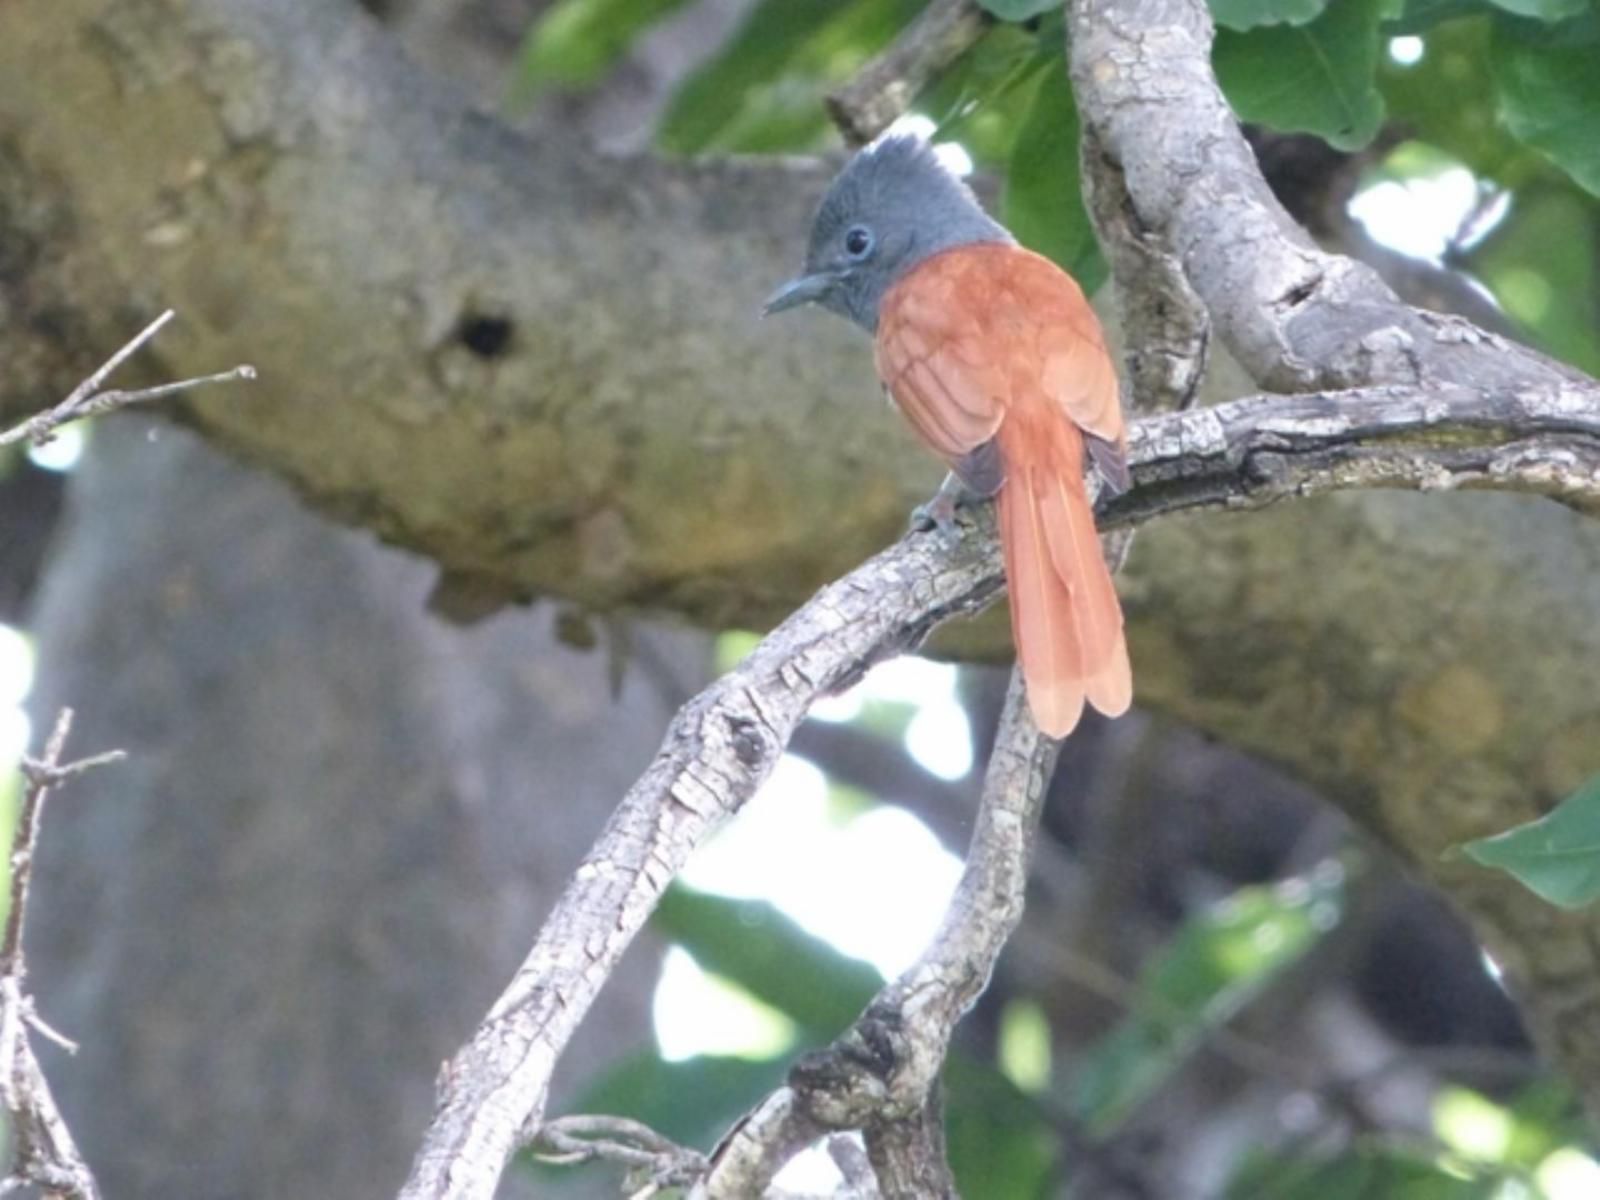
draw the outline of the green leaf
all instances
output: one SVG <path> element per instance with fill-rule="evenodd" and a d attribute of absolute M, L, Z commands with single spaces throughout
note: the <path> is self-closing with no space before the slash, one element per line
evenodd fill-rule
<path fill-rule="evenodd" d="M 1384 55 L 1380 70 L 1381 86 L 1391 118 L 1419 140 L 1437 146 L 1480 175 L 1489 176 L 1505 186 L 1516 186 L 1531 168 L 1537 173 L 1548 169 L 1541 159 L 1510 135 L 1497 119 L 1492 89 L 1483 85 L 1489 74 L 1489 21 L 1452 22 L 1427 33 L 1425 56 L 1413 65 L 1395 64 Z"/>
<path fill-rule="evenodd" d="M 1285 132 L 1312 132 L 1342 150 L 1356 150 L 1370 142 L 1382 124 L 1385 108 L 1376 83 L 1384 0 L 1337 0 L 1317 19 L 1303 25 L 1262 27 L 1243 34 L 1220 29 L 1213 50 L 1213 65 L 1227 98 L 1240 118 Z"/>
<path fill-rule="evenodd" d="M 1600 776 L 1596 776 L 1544 817 L 1498 835 L 1466 843 L 1461 848 L 1474 862 L 1504 871 L 1545 900 L 1564 909 L 1580 908 L 1600 897 Z"/>
<path fill-rule="evenodd" d="M 652 919 L 653 929 L 684 946 L 703 968 L 739 984 L 757 998 L 796 1021 L 808 1041 L 831 1039 L 856 1018 L 883 982 L 880 974 L 868 964 L 841 954 L 824 941 L 809 934 L 769 903 L 730 899 L 675 885 L 666 892 Z"/>
<path fill-rule="evenodd" d="M 1465 17 L 1482 15 L 1492 11 L 1492 0 L 1405 0 L 1395 15 L 1384 25 L 1384 32 L 1389 35 L 1413 35 L 1426 32 L 1441 23 Z M 1431 42 L 1426 49 L 1431 54 L 1434 48 Z"/>
<path fill-rule="evenodd" d="M 1328 5 L 1329 0 L 1210 0 L 1209 7 L 1217 25 L 1241 32 L 1261 26 L 1282 24 L 1301 25 L 1317 18 Z"/>
<path fill-rule="evenodd" d="M 1488 1200 L 1499 1195 L 1504 1178 L 1499 1172 L 1467 1172 L 1454 1163 L 1451 1171 L 1421 1149 L 1410 1151 L 1374 1145 L 1326 1158 L 1305 1158 L 1269 1154 L 1253 1155 L 1231 1183 L 1226 1194 L 1230 1200 L 1352 1200 Z"/>
<path fill-rule="evenodd" d="M 1531 334 L 1539 348 L 1590 373 L 1600 371 L 1600 293 L 1595 284 L 1600 263 L 1600 202 L 1542 163 L 1539 176 L 1517 187 L 1510 210 L 1501 222 L 1463 256 L 1462 264 L 1487 286 L 1510 317 Z"/>
<path fill-rule="evenodd" d="M 1594 41 L 1600 22 L 1592 17 L 1546 30 L 1529 22 L 1497 20 L 1490 50 L 1495 95 L 1501 120 L 1515 137 L 1544 154 L 1591 194 L 1600 194 L 1600 48 Z"/>
<path fill-rule="evenodd" d="M 649 26 L 683 5 L 687 0 L 557 0 L 529 29 L 519 50 L 515 87 L 518 94 L 525 97 L 551 86 L 576 87 L 594 84 L 626 51 L 636 38 Z"/>
<path fill-rule="evenodd" d="M 1275 886 L 1244 887 L 1223 903 L 1193 917 L 1142 973 L 1130 1015 L 1081 1057 L 1072 1085 L 1074 1109 L 1094 1133 L 1103 1135 L 1115 1128 L 1183 1064 L 1211 1030 L 1227 1022 L 1283 969 L 1300 957 L 1337 923 L 1343 900 L 1343 869 L 1333 863 L 1310 874 Z"/>
<path fill-rule="evenodd" d="M 1038 79 L 1031 106 L 1013 145 L 1002 205 L 1003 220 L 1023 244 L 1044 254 L 1072 273 L 1086 292 L 1092 294 L 1104 281 L 1107 271 L 1083 200 L 1079 158 L 1079 121 L 1065 69 L 1059 60 Z"/>
<path fill-rule="evenodd" d="M 1003 21 L 1016 22 L 1025 21 L 1051 10 L 1060 8 L 1059 0 L 979 0 L 979 5 Z"/>
<path fill-rule="evenodd" d="M 1015 143 L 1018 129 L 1033 99 L 1033 90 L 1041 73 L 1060 63 L 1063 33 L 1059 13 L 1042 20 L 1037 30 L 1004 23 L 994 24 L 973 47 L 918 96 L 915 107 L 932 117 L 938 126 L 934 141 L 959 141 L 978 164 L 997 172 L 1003 171 Z"/>
<path fill-rule="evenodd" d="M 994 1067 L 953 1051 L 943 1073 L 947 1153 L 960 1195 L 972 1197 L 1003 1197 L 1007 1200 L 1044 1200 L 1057 1195 L 1061 1157 L 1061 1142 L 1051 1113 L 1004 1078 Z"/>
<path fill-rule="evenodd" d="M 1590 0 L 1491 0 L 1495 7 L 1514 15 L 1551 23 L 1582 15 L 1589 10 Z"/>
<path fill-rule="evenodd" d="M 656 135 L 661 148 L 673 153 L 697 154 L 711 151 L 753 153 L 815 149 L 827 140 L 831 130 L 822 102 L 830 86 L 850 76 L 905 25 L 923 5 L 921 0 L 762 0 L 720 53 L 686 80 L 669 102 Z"/>

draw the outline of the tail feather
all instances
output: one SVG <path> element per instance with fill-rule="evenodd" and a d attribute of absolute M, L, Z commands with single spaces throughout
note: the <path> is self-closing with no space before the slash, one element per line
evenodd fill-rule
<path fill-rule="evenodd" d="M 1063 738 L 1079 721 L 1085 700 L 1110 717 L 1122 714 L 1131 702 L 1131 677 L 1119 601 L 1101 550 L 1087 496 L 1079 479 L 1032 464 L 1014 471 L 997 498 L 1014 634 L 1033 715 L 1043 733 Z"/>

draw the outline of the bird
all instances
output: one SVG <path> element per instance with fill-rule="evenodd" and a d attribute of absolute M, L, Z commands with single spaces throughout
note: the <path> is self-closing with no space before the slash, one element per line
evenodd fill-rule
<path fill-rule="evenodd" d="M 1121 715 L 1131 704 L 1132 681 L 1121 606 L 1101 548 L 1086 483 L 1086 458 L 1115 493 L 1130 486 L 1117 373 L 1099 322 L 1077 282 L 1051 260 L 1023 247 L 982 205 L 924 137 L 896 134 L 858 150 L 828 187 L 813 219 L 803 271 L 766 299 L 764 316 L 815 303 L 873 334 L 875 370 L 893 402 L 922 441 L 947 464 L 950 473 L 932 500 L 917 511 L 913 524 L 954 534 L 956 507 L 991 497 L 996 505 L 1013 634 L 1031 715 L 1042 734 L 1063 739 L 1077 726 L 1086 703 L 1108 717 Z"/>

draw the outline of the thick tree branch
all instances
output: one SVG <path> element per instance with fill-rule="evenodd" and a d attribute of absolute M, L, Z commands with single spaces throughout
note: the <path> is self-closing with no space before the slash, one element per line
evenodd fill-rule
<path fill-rule="evenodd" d="M 822 592 L 764 639 L 739 667 L 696 697 L 676 717 L 654 762 L 622 802 L 556 905 L 526 961 L 471 1040 L 443 1069 L 439 1107 L 402 1195 L 413 1200 L 491 1196 L 506 1159 L 526 1135 L 539 1129 L 552 1068 L 589 1004 L 665 888 L 707 833 L 742 806 L 766 778 L 811 702 L 856 680 L 874 662 L 918 643 L 937 620 L 981 605 L 999 586 L 993 546 L 972 541 L 947 554 L 934 538 L 909 537 Z"/>
<path fill-rule="evenodd" d="M 1402 304 L 1369 266 L 1319 250 L 1273 196 L 1213 76 L 1210 61 L 1212 22 L 1203 0 L 1073 0 L 1067 5 L 1071 72 L 1089 150 L 1086 160 L 1096 184 L 1125 209 L 1121 221 L 1101 220 L 1101 230 L 1115 243 L 1136 230 L 1139 251 L 1182 265 L 1146 302 L 1192 313 L 1197 295 L 1240 364 L 1262 385 L 1282 392 L 1352 387 L 1375 383 L 1453 383 L 1494 387 L 1543 386 L 1582 378 L 1578 373 L 1457 318 L 1416 310 Z"/>
<path fill-rule="evenodd" d="M 40 760 L 24 758 L 21 768 L 25 783 L 10 856 L 10 903 L 0 950 L 0 1097 L 6 1109 L 13 1146 L 11 1170 L 0 1184 L 0 1194 L 32 1184 L 48 1195 L 83 1200 L 98 1200 L 98 1188 L 57 1106 L 28 1039 L 30 1029 L 74 1052 L 77 1048 L 41 1020 L 26 989 L 27 972 L 24 948 L 25 918 L 44 807 L 51 789 L 85 771 L 123 758 L 122 751 L 113 751 L 63 765 L 61 758 L 72 723 L 71 710 L 62 710 Z"/>
<path fill-rule="evenodd" d="M 1101 223 L 1110 238 L 1135 229 L 1141 244 L 1182 269 L 1164 291 L 1156 275 L 1141 302 L 1185 308 L 1198 296 L 1238 363 L 1264 386 L 1286 391 L 1374 385 L 1473 389 L 1482 399 L 1534 394 L 1593 413 L 1593 383 L 1579 373 L 1466 322 L 1405 306 L 1370 267 L 1318 249 L 1270 193 L 1210 70 L 1211 20 L 1203 0 L 1068 0 L 1070 67 L 1096 182 L 1125 209 L 1125 221 Z M 1399 646 L 1407 620 L 1385 601 L 1369 605 L 1386 623 L 1369 625 L 1368 669 L 1352 673 L 1322 664 L 1314 688 L 1296 688 L 1234 663 L 1235 692 L 1249 692 L 1251 675 L 1261 696 L 1304 697 L 1308 720 L 1289 721 L 1309 743 L 1291 755 L 1272 748 L 1283 739 L 1235 711 L 1228 723 L 1239 739 L 1265 753 L 1316 765 L 1309 772 L 1451 894 L 1516 982 L 1537 1042 L 1578 1083 L 1592 1116 L 1600 1115 L 1600 946 L 1593 916 L 1565 916 L 1437 861 L 1439 851 L 1477 828 L 1503 828 L 1568 786 L 1595 739 L 1593 699 L 1573 693 L 1545 705 L 1529 704 L 1528 682 L 1562 673 L 1542 657 L 1537 636 L 1522 653 L 1545 665 L 1526 675 L 1508 631 L 1528 627 L 1515 605 L 1540 606 L 1565 580 L 1514 598 L 1491 568 L 1479 585 L 1496 589 L 1497 603 L 1472 606 L 1506 666 L 1487 670 L 1464 649 L 1471 637 L 1460 612 L 1430 624 L 1425 636 L 1450 628 L 1439 654 L 1406 642 L 1403 670 L 1374 669 L 1379 644 Z M 1437 443 L 1430 455 L 1440 486 L 1512 473 L 1592 512 L 1593 447 L 1587 432 L 1551 459 L 1508 443 L 1485 459 L 1452 462 L 1452 447 Z M 1458 574 L 1525 556 L 1505 543 L 1475 547 L 1465 522 L 1440 518 Z M 1338 618 L 1298 595 L 1290 621 L 1328 620 L 1312 643 L 1325 648 Z M 1338 708 L 1347 738 L 1319 736 L 1312 713 Z M 1349 552 L 1307 565 L 1329 578 L 1352 569 Z M 1522 537 L 1523 525 L 1507 510 L 1486 511 L 1503 536 Z M 1416 568 L 1393 566 L 1395 550 L 1384 547 L 1385 569 L 1368 573 L 1379 581 Z M 1229 619 L 1210 608 L 1217 645 L 1227 642 Z M 1382 540 L 1401 527 L 1375 518 L 1369 531 Z M 1413 556 L 1427 556 L 1429 544 L 1402 537 Z M 1340 752 L 1366 764 L 1355 772 L 1337 765 Z M 1556 769 L 1532 769 L 1536 747 Z M 1330 707 L 1340 682 L 1356 690 Z M 1162 588 L 1174 616 L 1185 606 Z M 1346 743 L 1329 758 L 1329 740 Z"/>
<path fill-rule="evenodd" d="M 883 1195 L 891 1197 L 917 1197 L 923 1200 L 960 1200 L 954 1177 L 948 1162 L 944 1132 L 942 1105 L 936 1088 L 918 1111 L 904 1118 L 868 1123 L 864 1135 L 868 1157 Z"/>
<path fill-rule="evenodd" d="M 1129 202 L 1122 173 L 1101 148 L 1094 128 L 1085 128 L 1079 151 L 1085 198 L 1111 269 L 1124 343 L 1128 402 L 1145 412 L 1190 407 L 1198 398 L 1209 361 L 1211 326 L 1209 315 L 1189 284 L 1176 255 L 1138 221 Z"/>
<path fill-rule="evenodd" d="M 988 521 L 952 548 L 927 535 L 911 535 L 821 592 L 769 635 L 737 669 L 680 710 L 652 766 L 625 797 L 544 926 L 530 955 L 473 1038 L 441 1073 L 439 1107 L 402 1196 L 412 1200 L 490 1196 L 507 1156 L 540 1127 L 551 1071 L 584 1012 L 665 888 L 710 830 L 740 809 L 766 777 L 813 701 L 858 679 L 872 663 L 918 645 L 933 627 L 950 616 L 980 609 L 1001 587 L 998 549 Z M 1424 395 L 1405 389 L 1376 389 L 1344 395 L 1267 397 L 1138 421 L 1129 440 L 1136 486 L 1105 512 L 1108 524 L 1132 525 L 1158 514 L 1206 506 L 1257 507 L 1291 495 L 1362 486 L 1440 487 L 1456 481 L 1489 487 L 1544 488 L 1574 503 L 1600 503 L 1600 391 L 1558 387 L 1553 393 L 1503 396 L 1457 388 Z M 912 1040 L 895 1057 L 897 1102 L 930 1083 L 943 1054 Z M 950 1024 L 976 992 L 917 991 L 949 964 L 936 958 L 913 969 L 915 984 L 892 1000 L 935 1005 Z M 985 791 L 1012 795 L 1032 762 L 1028 746 L 1002 740 Z M 801 1114 L 829 1128 L 852 1128 L 857 1109 L 836 1104 L 779 1113 L 785 1144 Z M 974 853 L 968 868 L 993 871 L 993 861 Z M 901 1102 L 898 1117 L 916 1111 Z"/>

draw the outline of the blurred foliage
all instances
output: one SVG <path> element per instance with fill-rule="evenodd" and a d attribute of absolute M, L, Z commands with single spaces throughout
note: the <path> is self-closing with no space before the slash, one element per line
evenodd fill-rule
<path fill-rule="evenodd" d="M 1566 1087 L 1546 1082 L 1535 1084 L 1504 1105 L 1465 1087 L 1445 1087 L 1435 1096 L 1432 1137 L 1370 1133 L 1335 1153 L 1295 1152 L 1291 1147 L 1249 1155 L 1229 1187 L 1230 1200 L 1390 1200 L 1532 1200 L 1557 1192 L 1557 1176 L 1568 1163 L 1586 1172 L 1594 1169 L 1570 1148 L 1585 1135 L 1574 1098 Z M 1562 1196 L 1573 1194 L 1568 1185 L 1558 1189 Z"/>
<path fill-rule="evenodd" d="M 1034 87 L 1031 105 L 1017 133 L 1009 161 L 1002 210 L 1004 221 L 1020 241 L 1065 266 L 1088 292 L 1094 292 L 1104 281 L 1108 272 L 1084 205 L 1077 148 L 1080 134 L 1077 111 L 1066 75 L 1059 69 L 1042 70 Z"/>
<path fill-rule="evenodd" d="M 882 984 L 882 978 L 873 966 L 841 954 L 826 942 L 806 932 L 774 906 L 765 902 L 733 900 L 674 885 L 664 896 L 652 920 L 652 929 L 687 949 L 702 967 L 733 982 L 793 1020 L 809 1042 L 828 1040 L 854 1020 Z"/>
<path fill-rule="evenodd" d="M 662 148 L 675 153 L 796 151 L 816 148 L 825 143 L 831 130 L 821 102 L 829 87 L 850 77 L 921 9 L 924 0 L 760 0 L 726 47 L 686 80 L 669 103 L 656 135 Z"/>
<path fill-rule="evenodd" d="M 1590 0 L 1210 0 L 1218 28 L 1213 61 L 1227 98 L 1243 118 L 1274 132 L 1311 134 L 1361 158 L 1362 184 L 1420 185 L 1468 170 L 1478 198 L 1442 258 L 1484 285 L 1529 339 L 1589 371 L 1600 370 L 1600 9 Z M 946 1069 L 950 1157 L 965 1194 L 1008 1197 L 1055 1196 L 1084 1144 L 1114 1140 L 1228 1023 L 1324 937 L 1344 903 L 1340 872 L 1327 870 L 1273 886 L 1248 887 L 1189 917 L 1145 964 L 1110 1032 L 1063 1055 L 1048 1003 L 1009 996 L 985 1054 L 954 1054 Z M 1509 1100 L 1453 1086 L 1437 1093 L 1431 1129 L 1382 1130 L 1356 1123 L 1248 1151 L 1235 1166 L 1227 1197 L 1276 1199 L 1541 1197 L 1560 1167 L 1597 1172 L 1566 1090 L 1542 1085 Z M 1081 191 L 1077 113 L 1064 70 L 1061 7 L 1050 0 L 980 0 L 999 19 L 912 104 L 1000 185 L 1002 215 L 1024 243 L 1062 262 L 1092 291 L 1106 275 Z M 674 155 L 840 151 L 822 100 L 890 42 L 923 7 L 922 0 L 756 0 L 726 43 L 709 50 L 668 101 L 655 131 L 658 147 Z M 663 900 L 654 928 L 712 972 L 790 1018 L 807 1046 L 825 1045 L 856 1017 L 880 983 L 876 970 L 811 936 L 772 906 L 676 889 Z M 600 1081 L 579 1107 L 635 1116 L 703 1148 L 782 1077 L 787 1061 L 705 1058 L 672 1064 L 646 1053 Z M 527 33 L 516 85 L 525 94 L 592 86 L 682 0 L 557 0 Z M 1464 848 L 1477 861 L 1507 871 L 1554 902 L 1573 906 L 1600 896 L 1600 778 L 1541 821 Z M 854 719 L 863 733 L 898 742 L 917 709 L 911 703 L 868 699 Z M 726 634 L 717 642 L 717 669 L 729 669 L 756 644 L 753 634 Z M 833 785 L 835 814 L 858 812 L 873 798 Z"/>
<path fill-rule="evenodd" d="M 1544 817 L 1489 838 L 1469 842 L 1462 847 L 1466 855 L 1478 863 L 1505 871 L 1550 903 L 1569 909 L 1581 908 L 1600 898 L 1600 775 L 1595 776 Z"/>
<path fill-rule="evenodd" d="M 1429 1154 L 1374 1144 L 1323 1157 L 1289 1158 L 1259 1156 L 1234 1182 L 1228 1193 L 1229 1200 L 1357 1200 L 1494 1200 L 1501 1196 L 1502 1172 L 1477 1173 L 1453 1164 L 1447 1165 Z"/>
<path fill-rule="evenodd" d="M 1060 1176 L 1062 1148 L 1057 1126 L 1048 1109 L 1016 1087 L 990 1063 L 980 1063 L 957 1051 L 948 1059 L 943 1079 L 948 1156 L 961 1195 L 971 1197 L 1003 1197 L 1009 1200 L 1042 1200 L 1055 1195 Z"/>
<path fill-rule="evenodd" d="M 550 87 L 579 87 L 595 83 L 623 56 L 635 39 L 656 22 L 683 6 L 688 0 L 558 0 L 546 9 L 538 22 L 530 28 L 519 51 L 514 95 L 525 100 Z"/>
<path fill-rule="evenodd" d="M 1211 0 L 1210 7 L 1213 18 L 1220 28 L 1241 32 L 1265 25 L 1303 25 L 1318 18 L 1328 6 L 1328 0 Z"/>
<path fill-rule="evenodd" d="M 1229 1021 L 1282 970 L 1296 960 L 1338 923 L 1343 903 L 1344 869 L 1331 862 L 1307 877 L 1242 889 L 1224 902 L 1193 917 L 1143 971 L 1123 1022 L 1078 1060 L 1074 1077 L 1074 1109 L 1091 1131 L 1102 1135 L 1124 1120 L 1172 1076 L 1215 1029 Z"/>
<path fill-rule="evenodd" d="M 1316 134 L 1342 150 L 1362 151 L 1386 125 L 1451 157 L 1511 200 L 1505 215 L 1453 250 L 1449 262 L 1474 273 L 1543 348 L 1583 367 L 1600 370 L 1600 289 L 1592 254 L 1572 250 L 1593 245 L 1600 177 L 1600 17 L 1590 0 L 1210 0 L 1218 27 L 1213 60 L 1226 95 L 1243 118 L 1280 132 Z M 1064 79 L 1060 6 L 1043 0 L 984 0 L 999 22 L 915 100 L 914 108 L 934 121 L 939 139 L 960 141 L 980 168 L 1003 179 L 1002 214 L 1024 243 L 1061 262 L 1093 291 L 1107 272 L 1080 191 L 1077 114 Z M 655 131 L 661 148 L 679 154 L 817 151 L 838 145 L 821 101 L 889 41 L 924 6 L 921 0 L 759 0 L 733 35 L 680 85 Z M 560 0 L 528 31 L 515 86 L 524 93 L 596 83 L 642 33 L 683 0 Z M 1390 37 L 1422 38 L 1420 61 L 1402 64 L 1385 51 Z"/>
<path fill-rule="evenodd" d="M 1600 17 L 1591 12 L 1576 20 L 1548 26 L 1537 21 L 1504 19 L 1497 21 L 1491 47 L 1496 97 L 1508 131 L 1523 142 L 1545 154 L 1590 192 L 1600 194 L 1600 89 Z"/>

